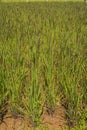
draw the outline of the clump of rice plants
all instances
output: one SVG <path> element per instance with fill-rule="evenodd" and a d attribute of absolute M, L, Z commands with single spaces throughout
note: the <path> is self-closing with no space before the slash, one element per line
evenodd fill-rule
<path fill-rule="evenodd" d="M 52 45 L 49 43 L 46 49 L 46 52 L 44 52 L 44 57 L 43 55 L 44 60 L 43 58 L 44 62 L 44 74 L 45 88 L 46 100 L 46 104 L 47 110 L 50 115 L 53 115 L 54 112 L 56 107 L 57 107 L 58 101 L 58 94 L 57 96 L 58 87 L 56 81 L 57 83 L 56 79 L 57 75 L 56 74 L 56 69 L 54 61 L 55 47 L 54 49 L 55 44 L 53 45 Z"/>
<path fill-rule="evenodd" d="M 7 87 L 8 79 L 7 72 L 8 72 L 6 68 L 5 69 L 6 66 L 5 61 L 5 57 L 3 49 L 5 49 L 2 47 L 4 47 L 2 43 L 0 43 L 0 122 L 3 121 L 4 116 L 7 112 L 7 108 L 8 98 L 8 94 Z"/>

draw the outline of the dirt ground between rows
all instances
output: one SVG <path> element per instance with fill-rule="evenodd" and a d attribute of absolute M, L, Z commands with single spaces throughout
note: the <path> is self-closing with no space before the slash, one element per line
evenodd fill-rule
<path fill-rule="evenodd" d="M 42 122 L 43 126 L 48 126 L 49 128 L 49 130 L 56 130 L 58 128 L 62 128 L 63 129 L 66 125 L 67 123 L 65 119 L 65 115 L 64 108 L 63 107 L 59 105 L 55 111 L 53 115 L 53 116 L 48 115 L 48 113 L 46 112 L 43 113 L 42 118 Z M 30 121 L 25 120 L 27 119 L 21 118 L 14 118 L 11 116 L 6 115 L 6 116 L 3 121 L 0 125 L 0 130 L 29 130 L 27 129 L 32 128 L 32 125 L 28 122 Z"/>

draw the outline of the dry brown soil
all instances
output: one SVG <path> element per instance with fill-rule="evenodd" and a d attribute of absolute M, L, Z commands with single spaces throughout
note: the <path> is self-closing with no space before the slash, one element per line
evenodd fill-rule
<path fill-rule="evenodd" d="M 59 105 L 53 115 L 53 116 L 48 115 L 48 114 L 49 113 L 45 112 L 44 113 L 42 116 L 42 122 L 43 126 L 46 126 L 46 124 L 49 128 L 49 130 L 56 130 L 58 128 L 62 128 L 62 129 L 66 126 L 66 122 L 65 118 L 64 109 L 61 105 Z M 21 118 L 14 118 L 11 116 L 6 115 L 6 116 L 3 121 L 0 125 L 0 130 L 29 130 L 27 129 L 32 127 L 29 122 L 30 121 L 25 120 L 27 119 Z"/>

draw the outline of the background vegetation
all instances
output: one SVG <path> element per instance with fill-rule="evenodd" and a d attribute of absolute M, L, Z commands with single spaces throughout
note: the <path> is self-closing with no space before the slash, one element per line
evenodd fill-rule
<path fill-rule="evenodd" d="M 6 4 L 2 3 L 0 5 L 0 120 L 2 120 L 7 111 L 14 115 L 21 115 L 31 120 L 33 127 L 35 127 L 41 123 L 41 117 L 44 109 L 52 116 L 56 108 L 59 103 L 65 108 L 66 115 L 66 119 L 70 128 L 78 130 L 78 129 L 83 130 L 87 130 L 87 68 L 87 6 L 83 3 L 55 3 L 29 3 L 28 4 L 24 3 L 16 3 L 14 4 L 10 3 Z"/>
<path fill-rule="evenodd" d="M 69 2 L 70 1 L 75 2 L 79 1 L 80 2 L 84 2 L 84 0 L 0 0 L 0 2 L 31 2 L 35 1 L 33 2 L 42 1 L 46 1 L 44 2 L 48 1 L 46 2 L 50 1 L 48 2 L 52 1 L 63 2 Z"/>

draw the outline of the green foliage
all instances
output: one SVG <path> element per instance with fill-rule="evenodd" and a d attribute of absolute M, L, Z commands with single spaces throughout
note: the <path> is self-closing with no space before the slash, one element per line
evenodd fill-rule
<path fill-rule="evenodd" d="M 74 2 L 81 1 L 79 2 L 84 2 L 84 0 L 0 0 L 0 2 L 36 2 L 40 1 L 41 2 L 45 1 L 46 2 L 51 2 L 49 1 L 53 2 L 51 1 L 55 2 L 53 1 L 60 2 L 69 2 L 70 1 Z"/>
<path fill-rule="evenodd" d="M 7 110 L 6 109 L 8 108 L 5 108 L 5 104 L 7 104 L 7 96 L 8 98 L 7 85 L 8 80 L 7 73 L 7 68 L 6 70 L 4 65 L 5 59 L 5 57 L 3 53 L 3 46 L 4 45 L 0 44 L 0 120 L 2 120 L 3 116 Z M 2 55 L 1 56 L 1 54 L 2 54 Z"/>
<path fill-rule="evenodd" d="M 65 108 L 69 127 L 73 129 L 85 129 L 87 117 L 87 56 L 87 6 L 83 3 L 54 3 L 56 2 L 48 3 L 35 3 L 29 2 L 31 3 L 10 3 L 6 4 L 2 3 L 0 5 L 0 112 L 3 113 L 3 107 L 8 101 L 8 108 L 14 115 L 19 113 L 31 120 L 32 123 L 35 128 L 41 123 L 41 116 L 45 108 L 48 112 L 48 113 L 53 115 L 56 107 L 57 107 L 59 100 Z M 76 126 L 73 128 L 71 127 Z"/>

